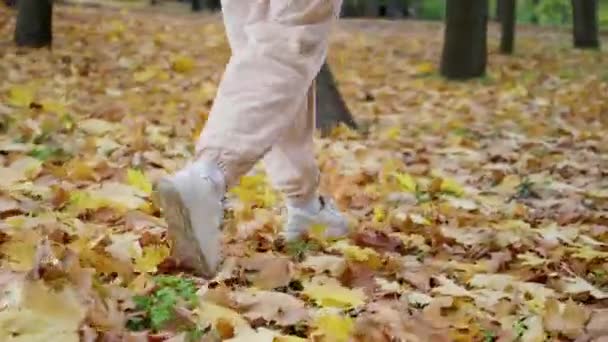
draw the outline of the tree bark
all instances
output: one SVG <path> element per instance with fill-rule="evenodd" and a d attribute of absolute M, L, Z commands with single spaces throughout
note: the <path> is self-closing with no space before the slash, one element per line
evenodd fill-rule
<path fill-rule="evenodd" d="M 380 2 L 377 0 L 366 0 L 365 2 L 364 9 L 365 13 L 364 14 L 366 17 L 375 18 L 380 16 Z"/>
<path fill-rule="evenodd" d="M 514 49 L 515 35 L 516 11 L 516 0 L 498 0 L 498 6 L 500 7 L 501 19 L 501 37 L 500 52 L 504 54 L 512 54 Z"/>
<path fill-rule="evenodd" d="M 571 0 L 573 11 L 573 24 L 574 46 L 577 48 L 589 48 L 596 49 L 600 47 L 598 36 L 598 5 L 597 0 Z"/>
<path fill-rule="evenodd" d="M 194 12 L 199 12 L 203 10 L 203 5 L 204 0 L 190 0 L 192 1 L 191 6 L 191 10 Z"/>
<path fill-rule="evenodd" d="M 407 15 L 408 11 L 408 2 L 401 0 L 387 0 L 386 3 L 386 16 L 392 18 L 401 18 Z"/>
<path fill-rule="evenodd" d="M 204 0 L 204 8 L 211 10 L 217 10 L 221 8 L 220 0 Z"/>
<path fill-rule="evenodd" d="M 316 103 L 317 108 L 316 125 L 317 129 L 321 130 L 322 134 L 328 134 L 335 127 L 342 123 L 352 128 L 356 128 L 357 126 L 338 89 L 337 88 L 335 80 L 327 63 L 325 63 L 322 68 L 316 80 Z"/>
<path fill-rule="evenodd" d="M 448 79 L 461 80 L 484 76 L 487 62 L 487 40 L 488 0 L 447 0 L 446 11 L 444 43 L 441 64 L 441 74 Z"/>
<path fill-rule="evenodd" d="M 345 17 L 358 17 L 362 15 L 362 10 L 360 5 L 359 4 L 352 1 L 344 1 L 343 3 L 342 12 L 342 16 Z"/>
<path fill-rule="evenodd" d="M 15 42 L 18 46 L 39 48 L 52 45 L 52 22 L 53 4 L 52 0 L 19 0 L 17 4 L 18 11 L 14 37 Z"/>
<path fill-rule="evenodd" d="M 496 3 L 494 17 L 493 19 L 497 22 L 501 22 L 501 21 L 502 13 L 501 15 L 502 7 L 501 9 L 503 0 L 496 0 Z"/>

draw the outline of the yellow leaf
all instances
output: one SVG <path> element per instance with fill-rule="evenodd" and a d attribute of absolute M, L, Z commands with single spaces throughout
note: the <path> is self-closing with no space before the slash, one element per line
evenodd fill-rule
<path fill-rule="evenodd" d="M 363 248 L 349 244 L 346 240 L 342 240 L 333 245 L 333 248 L 338 250 L 342 252 L 346 258 L 359 262 L 377 262 L 380 258 L 379 254 L 374 250 L 367 247 Z"/>
<path fill-rule="evenodd" d="M 579 248 L 572 248 L 573 252 L 572 256 L 576 258 L 583 259 L 588 262 L 592 261 L 595 259 L 608 260 L 608 252 L 598 251 L 589 246 L 586 245 Z"/>
<path fill-rule="evenodd" d="M 600 189 L 596 190 L 592 190 L 587 192 L 587 195 L 598 198 L 603 199 L 608 199 L 608 189 Z"/>
<path fill-rule="evenodd" d="M 310 235 L 317 239 L 322 240 L 324 240 L 325 234 L 327 230 L 327 226 L 322 224 L 315 224 L 310 227 Z"/>
<path fill-rule="evenodd" d="M 8 267 L 15 271 L 30 271 L 34 266 L 35 258 L 37 247 L 40 237 L 33 231 L 29 230 L 14 236 L 7 242 L 0 245 L 0 253 L 4 255 L 8 262 Z"/>
<path fill-rule="evenodd" d="M 157 76 L 158 72 L 159 71 L 155 68 L 148 67 L 142 71 L 134 73 L 133 78 L 136 82 L 143 83 L 147 82 L 151 80 Z"/>
<path fill-rule="evenodd" d="M 34 100 L 36 90 L 30 86 L 24 85 L 17 85 L 9 88 L 9 104 L 10 104 L 16 107 L 29 107 Z"/>
<path fill-rule="evenodd" d="M 323 336 L 325 341 L 340 342 L 348 342 L 354 326 L 352 318 L 331 313 L 325 313 L 316 317 L 314 324 L 316 329 L 313 335 L 319 335 Z"/>
<path fill-rule="evenodd" d="M 64 103 L 51 100 L 46 99 L 48 100 L 42 100 L 41 103 L 45 111 L 52 112 L 56 114 L 64 114 L 66 111 L 66 106 Z"/>
<path fill-rule="evenodd" d="M 170 251 L 168 247 L 163 245 L 150 245 L 144 247 L 142 253 L 141 257 L 136 258 L 134 266 L 135 270 L 142 273 L 155 273 L 157 270 L 157 266 L 166 259 L 170 255 Z"/>
<path fill-rule="evenodd" d="M 186 73 L 190 71 L 194 68 L 195 64 L 194 60 L 189 57 L 181 55 L 179 55 L 174 58 L 172 62 L 172 67 L 174 71 L 181 73 Z"/>
<path fill-rule="evenodd" d="M 416 66 L 416 70 L 417 74 L 428 74 L 433 72 L 435 68 L 433 64 L 429 62 L 425 62 Z"/>
<path fill-rule="evenodd" d="M 233 310 L 208 302 L 201 302 L 199 306 L 195 311 L 202 326 L 212 325 L 215 329 L 219 320 L 229 321 L 234 329 L 235 334 L 242 334 L 253 331 L 249 324 L 240 314 Z"/>
<path fill-rule="evenodd" d="M 275 337 L 273 342 L 306 342 L 309 340 L 295 336 L 289 335 L 281 335 L 283 336 L 279 336 Z"/>
<path fill-rule="evenodd" d="M 48 341 L 79 342 L 79 328 L 85 316 L 86 306 L 79 302 L 76 291 L 69 287 L 65 287 L 61 292 L 57 292 L 44 285 L 42 281 L 24 282 L 19 301 L 0 312 L 0 341 L 13 342 L 44 342 Z"/>
<path fill-rule="evenodd" d="M 71 209 L 75 211 L 80 212 L 87 210 L 94 210 L 106 207 L 114 208 L 120 211 L 125 211 L 145 208 L 147 203 L 142 197 L 147 195 L 140 190 L 131 186 L 119 183 L 111 182 L 102 184 L 101 188 L 72 192 L 70 197 Z"/>
<path fill-rule="evenodd" d="M 350 289 L 342 286 L 336 283 L 321 284 L 309 283 L 305 283 L 303 293 L 310 298 L 315 301 L 320 305 L 324 307 L 349 308 L 353 308 L 364 304 L 366 297 L 362 289 Z"/>
<path fill-rule="evenodd" d="M 373 218 L 375 222 L 383 222 L 386 218 L 386 213 L 385 209 L 381 206 L 375 206 L 373 212 Z"/>
<path fill-rule="evenodd" d="M 447 178 L 446 178 L 442 180 L 442 181 L 440 189 L 441 191 L 446 193 L 450 193 L 456 196 L 461 196 L 464 194 L 464 190 L 461 185 L 456 182 L 455 180 Z"/>
<path fill-rule="evenodd" d="M 394 175 L 402 189 L 402 190 L 410 192 L 416 192 L 418 187 L 416 181 L 410 174 L 397 172 Z"/>
<path fill-rule="evenodd" d="M 153 188 L 152 184 L 141 171 L 133 169 L 128 169 L 127 174 L 128 184 L 146 193 L 147 194 L 151 194 Z"/>
<path fill-rule="evenodd" d="M 119 20 L 115 20 L 110 23 L 111 27 L 109 31 L 109 35 L 113 38 L 116 38 L 121 35 L 125 32 L 127 28 L 125 24 Z"/>
<path fill-rule="evenodd" d="M 386 139 L 391 140 L 396 140 L 400 137 L 401 133 L 402 130 L 400 126 L 392 126 L 394 127 L 390 127 L 385 133 L 385 135 Z"/>

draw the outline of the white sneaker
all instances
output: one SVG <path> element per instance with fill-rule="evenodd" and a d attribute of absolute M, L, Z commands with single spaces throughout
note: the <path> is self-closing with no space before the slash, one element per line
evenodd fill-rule
<path fill-rule="evenodd" d="M 168 224 L 168 237 L 173 242 L 172 255 L 180 264 L 193 269 L 197 275 L 212 278 L 216 273 L 221 260 L 221 232 L 220 228 L 223 218 L 222 200 L 224 193 L 224 184 L 218 184 L 217 177 L 211 177 L 214 173 L 220 172 L 219 179 L 223 180 L 220 170 L 199 161 L 188 166 L 170 177 L 162 179 L 157 185 L 160 205 Z"/>
<path fill-rule="evenodd" d="M 322 197 L 318 197 L 322 207 L 318 212 L 314 213 L 303 209 L 292 207 L 288 207 L 288 214 L 287 223 L 285 229 L 281 235 L 286 241 L 293 241 L 308 233 L 313 226 L 320 225 L 325 227 L 325 238 L 333 239 L 340 238 L 348 234 L 348 222 L 346 218 L 337 208 L 332 202 L 328 201 Z"/>

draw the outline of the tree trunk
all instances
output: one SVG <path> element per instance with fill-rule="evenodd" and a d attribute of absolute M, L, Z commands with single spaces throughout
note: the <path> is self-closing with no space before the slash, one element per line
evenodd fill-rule
<path fill-rule="evenodd" d="M 210 10 L 217 10 L 221 8 L 220 0 L 204 0 L 204 8 Z"/>
<path fill-rule="evenodd" d="M 344 1 L 343 3 L 342 12 L 342 16 L 345 17 L 360 17 L 362 14 L 362 10 L 360 4 L 356 3 L 352 1 Z"/>
<path fill-rule="evenodd" d="M 515 33 L 516 11 L 516 0 L 499 0 L 498 4 L 500 8 L 501 18 L 501 37 L 500 52 L 504 54 L 512 54 L 514 49 Z"/>
<path fill-rule="evenodd" d="M 366 17 L 375 18 L 380 16 L 380 4 L 378 0 L 366 0 L 365 3 L 364 8 L 365 12 L 364 14 Z"/>
<path fill-rule="evenodd" d="M 448 79 L 456 79 L 461 80 L 483 76 L 485 72 L 487 61 L 487 32 L 488 0 L 447 0 L 446 11 L 444 43 L 441 64 L 441 74 Z"/>
<path fill-rule="evenodd" d="M 17 4 L 18 12 L 14 36 L 15 43 L 19 46 L 39 48 L 52 45 L 52 22 L 53 4 L 52 0 L 19 0 Z"/>
<path fill-rule="evenodd" d="M 342 123 L 352 128 L 357 128 L 356 124 L 351 114 L 341 96 L 336 86 L 335 80 L 327 63 L 325 63 L 322 68 L 316 80 L 316 96 L 317 108 L 316 127 L 324 134 L 330 133 L 332 129 Z"/>
<path fill-rule="evenodd" d="M 501 22 L 501 20 L 502 14 L 501 16 L 502 4 L 503 0 L 496 0 L 496 4 L 495 8 L 494 19 L 496 22 Z"/>
<path fill-rule="evenodd" d="M 402 0 L 387 0 L 386 3 L 387 3 L 386 12 L 386 16 L 392 18 L 401 18 L 407 15 L 408 10 L 407 7 L 408 7 L 407 2 L 406 2 Z"/>
<path fill-rule="evenodd" d="M 598 5 L 597 0 L 572 0 L 573 16 L 573 23 L 574 45 L 577 48 L 591 48 L 596 49 L 600 47 L 598 36 Z"/>
<path fill-rule="evenodd" d="M 205 0 L 190 0 L 192 1 L 191 6 L 191 8 L 193 12 L 197 12 L 202 11 L 204 3 L 203 5 L 203 1 Z"/>

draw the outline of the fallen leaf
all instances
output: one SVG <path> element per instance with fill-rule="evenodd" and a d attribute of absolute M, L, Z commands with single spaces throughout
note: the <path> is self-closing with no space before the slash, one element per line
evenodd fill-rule
<path fill-rule="evenodd" d="M 387 252 L 400 252 L 403 248 L 403 243 L 401 239 L 391 236 L 383 232 L 379 231 L 374 231 L 366 230 L 368 231 L 359 232 L 355 234 L 352 238 L 356 245 L 363 247 L 370 247 L 376 250 Z"/>
<path fill-rule="evenodd" d="M 333 282 L 319 283 L 307 282 L 303 284 L 304 288 L 303 294 L 324 307 L 349 308 L 353 308 L 364 304 L 366 297 L 364 293 L 361 289 L 350 289 Z"/>
<path fill-rule="evenodd" d="M 36 90 L 32 86 L 26 85 L 17 85 L 9 88 L 9 104 L 10 104 L 16 107 L 23 107 L 28 108 L 34 100 Z"/>
<path fill-rule="evenodd" d="M 579 277 L 572 277 L 570 278 L 563 278 L 561 286 L 562 286 L 562 291 L 568 294 L 575 294 L 588 293 L 597 299 L 604 299 L 608 298 L 608 293 L 605 292 L 597 288 L 588 282 L 584 279 Z"/>
<path fill-rule="evenodd" d="M 288 258 L 275 256 L 270 254 L 257 254 L 242 261 L 241 264 L 244 269 L 248 271 L 248 277 L 259 289 L 268 289 L 268 290 L 288 285 L 292 276 L 292 265 Z"/>
<path fill-rule="evenodd" d="M 149 195 L 152 193 L 153 188 L 152 184 L 141 171 L 132 169 L 128 169 L 127 174 L 128 184 L 134 187 Z"/>
<path fill-rule="evenodd" d="M 203 301 L 195 311 L 201 325 L 202 326 L 206 326 L 211 325 L 217 329 L 218 322 L 222 320 L 231 324 L 236 336 L 254 331 L 243 317 L 235 311 L 221 306 Z"/>
<path fill-rule="evenodd" d="M 110 237 L 111 242 L 105 249 L 109 254 L 115 258 L 124 262 L 129 262 L 135 258 L 141 258 L 143 253 L 142 249 L 139 243 L 139 235 L 132 233 L 126 233 L 122 234 L 111 234 Z"/>
<path fill-rule="evenodd" d="M 144 273 L 155 273 L 157 270 L 157 266 L 161 264 L 170 254 L 170 251 L 168 247 L 164 245 L 150 245 L 144 247 L 142 251 L 142 255 L 135 258 L 134 267 L 136 271 Z"/>
<path fill-rule="evenodd" d="M 348 342 L 354 327 L 354 322 L 352 318 L 336 314 L 328 313 L 322 313 L 317 316 L 313 324 L 315 328 L 313 336 L 322 338 L 326 341 L 344 342 Z"/>
<path fill-rule="evenodd" d="M 265 291 L 258 291 L 254 292 L 238 292 L 234 294 L 234 299 L 238 310 L 246 317 L 252 321 L 261 318 L 268 322 L 275 322 L 279 325 L 284 326 L 294 325 L 301 321 L 305 321 L 309 316 L 304 303 L 298 299 L 288 294 Z"/>
<path fill-rule="evenodd" d="M 59 339 L 68 342 L 72 341 L 79 342 L 79 328 L 85 317 L 85 307 L 79 300 L 74 290 L 66 286 L 62 291 L 58 292 L 47 287 L 39 280 L 34 282 L 26 282 L 22 290 L 20 302 L 0 312 L 0 340 L 7 341 L 40 342 Z"/>
<path fill-rule="evenodd" d="M 309 269 L 313 270 L 317 274 L 322 274 L 326 272 L 335 277 L 336 277 L 343 273 L 346 268 L 346 261 L 343 257 L 330 255 L 318 255 L 316 256 L 309 256 L 301 263 L 301 267 L 305 269 Z"/>
<path fill-rule="evenodd" d="M 583 307 L 575 303 L 570 300 L 563 304 L 555 299 L 549 299 L 545 304 L 544 325 L 549 332 L 560 333 L 573 339 L 583 334 L 585 327 L 585 325 L 589 317 L 589 312 Z"/>

